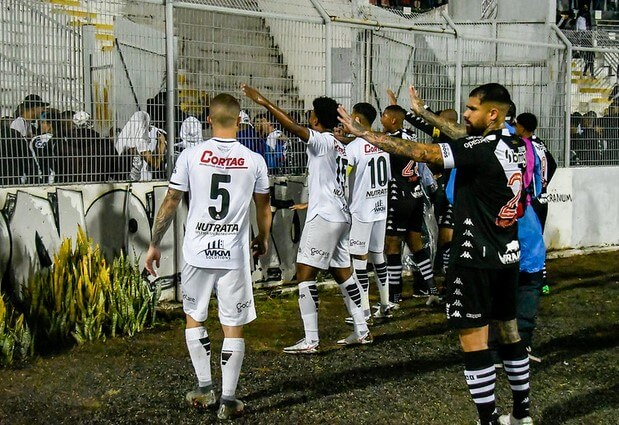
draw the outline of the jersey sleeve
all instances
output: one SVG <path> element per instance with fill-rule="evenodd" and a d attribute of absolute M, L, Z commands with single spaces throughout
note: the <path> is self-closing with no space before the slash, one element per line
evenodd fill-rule
<path fill-rule="evenodd" d="M 254 155 L 257 164 L 256 175 L 256 181 L 254 187 L 254 193 L 264 194 L 265 193 L 269 193 L 270 187 L 268 175 L 268 171 L 266 163 L 264 159 L 261 155 Z"/>
<path fill-rule="evenodd" d="M 188 158 L 187 154 L 188 150 L 183 150 L 177 159 L 176 163 L 170 178 L 169 184 L 169 188 L 185 192 L 189 192 L 189 187 Z"/>
<path fill-rule="evenodd" d="M 315 155 L 320 156 L 325 155 L 332 147 L 332 143 L 321 133 L 311 129 L 309 129 L 310 132 L 310 136 L 307 142 L 308 143 L 308 147 Z"/>
<path fill-rule="evenodd" d="M 358 149 L 361 144 L 360 142 L 359 144 L 359 139 L 356 139 L 349 143 L 350 144 L 345 145 L 346 155 L 349 167 L 350 166 L 355 166 L 359 161 Z"/>
<path fill-rule="evenodd" d="M 484 143 L 483 137 L 479 136 L 480 137 L 467 137 L 445 143 L 438 143 L 443 159 L 444 168 L 447 169 L 457 168 L 473 166 L 482 166 L 483 155 L 481 155 Z"/>

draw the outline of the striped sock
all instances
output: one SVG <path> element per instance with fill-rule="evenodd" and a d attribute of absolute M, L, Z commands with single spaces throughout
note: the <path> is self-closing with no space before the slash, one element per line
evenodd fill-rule
<path fill-rule="evenodd" d="M 212 387 L 211 368 L 211 342 L 206 330 L 203 326 L 185 329 L 185 334 L 186 342 L 192 363 L 198 380 L 198 384 L 200 388 L 207 388 Z"/>
<path fill-rule="evenodd" d="M 530 416 L 530 405 L 529 392 L 530 394 L 529 358 L 523 343 L 520 341 L 513 344 L 499 345 L 499 352 L 503 361 L 504 368 L 512 391 L 513 401 L 513 415 L 516 419 L 520 419 Z"/>
<path fill-rule="evenodd" d="M 362 306 L 361 295 L 362 290 L 352 275 L 351 277 L 344 282 L 339 284 L 339 287 L 344 297 L 344 301 L 348 311 L 352 317 L 354 322 L 354 329 L 358 336 L 365 335 L 368 331 L 368 328 Z"/>
<path fill-rule="evenodd" d="M 450 252 L 450 249 L 451 243 L 447 243 L 449 244 L 445 244 L 442 252 L 443 268 L 444 272 L 446 273 L 448 268 Z"/>
<path fill-rule="evenodd" d="M 388 278 L 387 265 L 385 261 L 384 257 L 382 253 L 370 253 L 370 260 L 374 264 L 375 278 L 376 282 L 379 292 L 381 305 L 387 305 L 389 301 L 389 293 Z"/>
<path fill-rule="evenodd" d="M 425 283 L 426 283 L 431 295 L 438 295 L 438 290 L 434 281 L 434 277 L 432 263 L 429 255 L 426 250 L 422 249 L 422 250 L 417 252 L 413 254 L 413 259 L 419 270 Z"/>
<path fill-rule="evenodd" d="M 235 398 L 236 390 L 244 357 L 245 347 L 244 338 L 224 338 L 221 354 L 222 386 L 222 393 L 221 398 L 224 400 L 234 400 Z"/>
<path fill-rule="evenodd" d="M 299 297 L 298 301 L 300 310 L 305 332 L 306 342 L 319 340 L 318 325 L 318 293 L 316 283 L 315 281 L 304 281 L 299 283 Z"/>
<path fill-rule="evenodd" d="M 495 395 L 496 373 L 489 350 L 484 350 L 464 353 L 465 363 L 465 378 L 470 392 L 478 411 L 481 425 L 495 424 L 498 416 L 495 403 Z"/>
<path fill-rule="evenodd" d="M 362 308 L 363 308 L 365 317 L 369 317 L 371 312 L 370 313 L 369 292 L 369 280 L 367 270 L 367 260 L 363 260 L 354 258 L 352 262 L 353 262 L 353 268 L 360 286 L 361 286 L 362 290 L 361 297 L 362 295 Z"/>
<path fill-rule="evenodd" d="M 392 302 L 399 302 L 401 298 L 402 288 L 402 263 L 400 254 L 387 254 L 387 266 L 389 285 L 389 300 Z"/>

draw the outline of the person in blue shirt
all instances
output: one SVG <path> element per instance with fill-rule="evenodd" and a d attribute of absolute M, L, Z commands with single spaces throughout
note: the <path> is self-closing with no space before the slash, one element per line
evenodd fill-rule
<path fill-rule="evenodd" d="M 240 119 L 240 123 L 239 130 L 237 134 L 237 140 L 242 144 L 251 150 L 264 156 L 264 140 L 257 134 L 256 130 L 251 122 L 249 115 L 242 109 L 239 114 Z"/>

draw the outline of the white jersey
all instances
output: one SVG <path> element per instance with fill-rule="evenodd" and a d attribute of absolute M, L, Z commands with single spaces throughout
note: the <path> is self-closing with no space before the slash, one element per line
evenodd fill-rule
<path fill-rule="evenodd" d="M 321 133 L 310 129 L 307 151 L 308 159 L 308 188 L 309 196 L 306 223 L 318 215 L 329 222 L 345 222 L 350 223 L 350 215 L 345 195 L 347 183 L 346 175 L 347 163 L 345 147 L 336 139 L 332 133 L 327 132 Z"/>
<path fill-rule="evenodd" d="M 361 138 L 356 138 L 346 146 L 346 152 L 348 163 L 353 169 L 349 177 L 350 185 L 350 212 L 355 219 L 362 222 L 372 222 L 386 219 L 387 213 L 387 205 L 388 183 L 390 175 L 389 168 L 389 155 L 385 152 Z"/>
<path fill-rule="evenodd" d="M 212 138 L 200 144 L 184 150 L 179 156 L 168 187 L 190 193 L 189 209 L 183 245 L 183 254 L 186 262 L 195 267 L 225 269 L 235 269 L 249 266 L 250 255 L 249 238 L 250 231 L 249 212 L 253 193 L 269 193 L 269 185 L 266 163 L 262 156 L 249 150 L 234 139 L 226 139 Z"/>

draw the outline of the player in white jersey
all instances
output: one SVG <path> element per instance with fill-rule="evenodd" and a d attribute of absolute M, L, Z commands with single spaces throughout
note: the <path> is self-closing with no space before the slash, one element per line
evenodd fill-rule
<path fill-rule="evenodd" d="M 284 349 L 285 353 L 316 353 L 319 344 L 318 321 L 318 299 L 316 281 L 317 273 L 322 269 L 329 269 L 339 286 L 344 298 L 346 306 L 354 321 L 354 332 L 337 343 L 343 345 L 369 344 L 373 341 L 366 322 L 361 304 L 361 287 L 355 279 L 351 266 L 348 245 L 350 222 L 350 215 L 345 197 L 347 163 L 344 146 L 335 138 L 332 132 L 334 127 L 338 124 L 337 104 L 333 99 L 322 97 L 314 99 L 309 121 L 311 129 L 300 125 L 255 89 L 243 84 L 242 89 L 246 96 L 272 113 L 284 128 L 307 143 L 308 165 L 308 185 L 309 195 L 307 216 L 298 251 L 296 269 L 296 276 L 299 283 L 299 304 L 305 332 L 305 337 L 293 345 Z"/>
<path fill-rule="evenodd" d="M 370 317 L 369 294 L 369 282 L 367 270 L 368 256 L 374 267 L 375 275 L 380 297 L 380 306 L 374 317 L 382 318 L 391 316 L 389 300 L 389 290 L 387 276 L 387 266 L 384 256 L 384 248 L 387 211 L 387 201 L 389 174 L 389 155 L 380 149 L 361 138 L 356 138 L 346 145 L 346 152 L 349 166 L 351 170 L 349 177 L 350 187 L 350 209 L 352 220 L 350 235 L 350 253 L 353 259 L 353 267 L 363 290 L 362 295 L 362 303 L 366 319 Z M 377 115 L 376 109 L 369 103 L 362 102 L 354 105 L 351 116 L 364 127 L 369 130 Z"/>
<path fill-rule="evenodd" d="M 208 120 L 213 130 L 213 138 L 182 151 L 171 176 L 168 191 L 155 220 L 151 242 L 145 263 L 147 270 L 156 277 L 153 262 L 158 268 L 161 255 L 159 245 L 174 217 L 177 207 L 185 192 L 189 192 L 189 209 L 183 245 L 183 255 L 186 263 L 181 272 L 183 306 L 186 316 L 186 342 L 198 380 L 199 388 L 186 394 L 187 401 L 196 407 L 210 407 L 217 403 L 211 376 L 211 343 L 204 324 L 212 291 L 216 290 L 220 323 L 224 334 L 221 356 L 222 380 L 221 401 L 218 414 L 219 419 L 227 419 L 243 412 L 243 403 L 234 397 L 244 355 L 243 326 L 256 318 L 250 272 L 249 219 L 251 197 L 255 201 L 258 236 L 251 242 L 254 255 L 263 255 L 267 249 L 272 217 L 270 206 L 269 184 L 265 160 L 239 143 L 235 138 L 238 130 L 240 106 L 237 99 L 228 94 L 221 94 L 212 99 Z"/>

